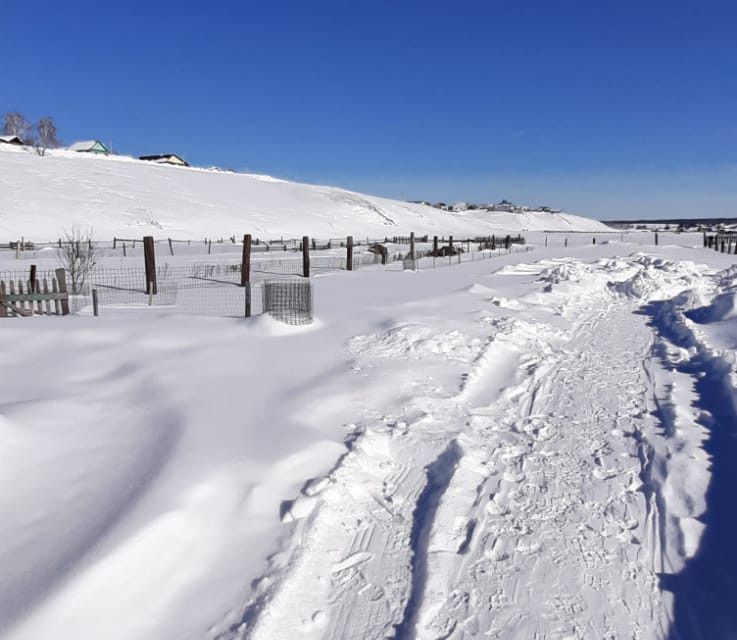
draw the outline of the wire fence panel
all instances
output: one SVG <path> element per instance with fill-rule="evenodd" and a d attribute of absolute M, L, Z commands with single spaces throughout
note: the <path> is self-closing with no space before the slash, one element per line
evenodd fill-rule
<path fill-rule="evenodd" d="M 293 325 L 300 325 L 312 323 L 313 317 L 313 297 L 311 283 L 308 279 L 300 280 L 268 280 L 263 285 L 263 304 L 264 312 L 281 321 Z"/>
<path fill-rule="evenodd" d="M 69 306 L 72 313 L 108 315 L 132 313 L 167 312 L 187 314 L 238 317 L 267 313 L 288 324 L 306 324 L 313 320 L 313 295 L 310 280 L 302 277 L 303 264 L 301 252 L 293 252 L 290 256 L 276 259 L 255 258 L 251 262 L 250 281 L 247 287 L 241 286 L 241 260 L 172 265 L 164 263 L 155 269 L 155 281 L 148 283 L 143 264 L 136 267 L 107 267 L 99 265 L 89 272 L 77 277 L 69 289 Z M 467 252 L 459 251 L 454 255 L 432 257 L 428 251 L 416 250 L 414 260 L 409 260 L 409 253 L 394 253 L 387 256 L 387 269 L 426 269 L 453 265 L 476 260 L 484 260 L 511 252 L 528 251 L 528 246 L 511 245 L 510 249 L 483 250 Z M 347 269 L 347 256 L 312 256 L 311 273 L 316 276 Z M 380 264 L 383 259 L 379 253 L 364 251 L 353 255 L 353 270 L 358 269 L 361 265 Z M 0 272 L 0 279 L 26 281 L 29 275 L 28 269 Z M 37 280 L 54 279 L 54 269 L 43 266 L 34 271 Z M 93 290 L 97 305 L 93 303 Z"/>

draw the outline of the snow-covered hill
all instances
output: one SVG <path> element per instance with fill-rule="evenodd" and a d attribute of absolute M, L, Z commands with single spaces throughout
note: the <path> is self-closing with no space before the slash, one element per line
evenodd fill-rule
<path fill-rule="evenodd" d="M 62 150 L 50 151 L 42 158 L 29 149 L 0 145 L 0 242 L 22 237 L 38 241 L 54 239 L 66 228 L 76 225 L 92 226 L 98 238 L 127 237 L 149 234 L 184 239 L 240 235 L 250 232 L 262 237 L 338 237 L 348 235 L 382 237 L 409 233 L 468 236 L 533 230 L 602 232 L 610 229 L 598 221 L 566 214 L 530 213 L 447 212 L 426 206 L 360 194 L 336 188 L 295 183 L 260 175 L 238 174 L 213 170 L 156 165 L 126 157 L 101 157 Z"/>

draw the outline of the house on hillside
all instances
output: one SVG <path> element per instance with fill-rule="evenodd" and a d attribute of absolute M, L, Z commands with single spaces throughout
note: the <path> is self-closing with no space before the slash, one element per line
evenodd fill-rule
<path fill-rule="evenodd" d="M 161 164 L 167 164 L 186 167 L 191 166 L 182 158 L 175 154 L 158 154 L 156 155 L 148 155 L 139 157 L 140 160 L 155 162 Z"/>
<path fill-rule="evenodd" d="M 72 144 L 67 149 L 74 151 L 98 154 L 109 154 L 110 152 L 105 144 L 98 140 L 88 140 L 84 141 L 79 141 Z"/>
<path fill-rule="evenodd" d="M 518 208 L 517 206 L 510 202 L 506 200 L 502 200 L 502 201 L 493 205 L 492 211 L 515 212 Z"/>
<path fill-rule="evenodd" d="M 19 136 L 15 135 L 2 135 L 0 138 L 0 143 L 9 144 L 20 145 L 24 145 L 23 140 Z"/>

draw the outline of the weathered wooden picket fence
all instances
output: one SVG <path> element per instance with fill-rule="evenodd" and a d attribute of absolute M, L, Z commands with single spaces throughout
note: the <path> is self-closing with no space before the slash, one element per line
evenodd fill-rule
<path fill-rule="evenodd" d="M 35 277 L 35 269 L 33 269 L 30 278 L 24 282 L 20 280 L 15 281 L 9 280 L 7 284 L 4 280 L 0 280 L 0 317 L 29 317 L 35 315 L 69 315 L 69 299 L 67 290 L 65 269 L 59 269 L 55 270 L 55 277 L 50 278 L 51 283 L 49 291 L 49 279 L 45 278 L 39 279 Z"/>

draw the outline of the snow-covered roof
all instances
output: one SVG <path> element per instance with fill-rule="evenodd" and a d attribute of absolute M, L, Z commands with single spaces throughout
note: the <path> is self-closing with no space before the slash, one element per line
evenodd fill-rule
<path fill-rule="evenodd" d="M 2 135 L 0 138 L 0 142 L 12 144 L 22 144 L 22 140 L 19 136 L 15 135 Z"/>
<path fill-rule="evenodd" d="M 69 146 L 69 150 L 78 151 L 88 151 L 96 147 L 101 148 L 107 151 L 107 147 L 103 143 L 98 140 L 85 140 L 75 142 Z"/>
<path fill-rule="evenodd" d="M 162 163 L 175 164 L 185 166 L 189 166 L 187 162 L 180 156 L 172 153 L 166 154 L 160 154 L 141 156 L 139 158 L 140 160 L 153 161 L 158 163 Z"/>

